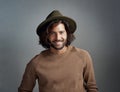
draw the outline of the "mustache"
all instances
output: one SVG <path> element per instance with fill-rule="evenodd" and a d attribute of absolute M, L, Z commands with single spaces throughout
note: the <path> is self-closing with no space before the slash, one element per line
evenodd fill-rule
<path fill-rule="evenodd" d="M 64 42 L 64 40 L 54 40 L 56 41 L 52 41 L 55 42 Z"/>

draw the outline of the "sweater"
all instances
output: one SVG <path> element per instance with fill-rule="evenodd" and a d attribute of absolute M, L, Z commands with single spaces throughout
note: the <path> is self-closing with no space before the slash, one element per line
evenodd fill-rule
<path fill-rule="evenodd" d="M 61 55 L 51 53 L 49 49 L 47 50 L 42 51 L 42 52 L 34 57 L 27 65 L 23 76 L 22 81 L 18 89 L 18 92 L 32 92 L 37 80 L 38 81 L 39 91 L 40 92 L 98 92 L 98 89 L 96 85 L 96 81 L 95 78 L 93 65 L 92 60 L 89 53 L 85 50 L 77 48 L 73 46 L 68 46 L 68 47 L 67 51 L 63 54 L 59 54 Z"/>

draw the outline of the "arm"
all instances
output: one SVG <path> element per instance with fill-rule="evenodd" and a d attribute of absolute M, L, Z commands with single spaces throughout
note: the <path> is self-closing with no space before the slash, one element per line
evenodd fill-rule
<path fill-rule="evenodd" d="M 95 78 L 93 65 L 92 60 L 88 52 L 86 54 L 85 52 L 85 57 L 84 58 L 85 62 L 84 71 L 84 76 L 83 74 L 84 78 L 84 82 L 87 92 L 98 92 L 98 89 L 96 85 L 96 81 Z"/>
<path fill-rule="evenodd" d="M 34 87 L 36 83 L 36 77 L 37 79 L 36 75 L 35 70 L 33 66 L 32 62 L 28 63 L 27 65 L 24 73 L 20 87 L 18 88 L 18 92 L 32 92 Z"/>

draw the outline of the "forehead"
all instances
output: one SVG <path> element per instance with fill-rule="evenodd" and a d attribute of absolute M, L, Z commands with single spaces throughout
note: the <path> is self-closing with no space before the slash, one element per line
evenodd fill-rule
<path fill-rule="evenodd" d="M 55 23 L 51 25 L 48 29 L 49 32 L 54 31 L 66 31 L 65 28 L 64 24 L 60 22 L 59 23 Z"/>

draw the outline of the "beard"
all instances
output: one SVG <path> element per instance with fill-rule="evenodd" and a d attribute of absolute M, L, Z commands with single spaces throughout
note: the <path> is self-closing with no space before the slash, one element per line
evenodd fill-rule
<path fill-rule="evenodd" d="M 58 50 L 59 50 L 63 49 L 66 45 L 66 41 L 62 40 L 57 40 L 50 42 L 50 46 L 55 49 Z"/>

